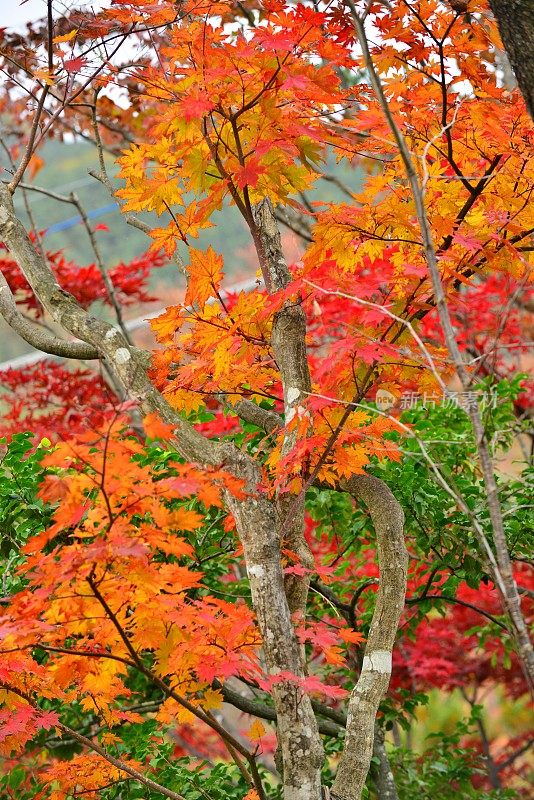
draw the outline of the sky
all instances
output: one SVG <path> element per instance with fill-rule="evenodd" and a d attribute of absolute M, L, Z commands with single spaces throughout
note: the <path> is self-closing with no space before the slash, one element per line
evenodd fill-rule
<path fill-rule="evenodd" d="M 0 27 L 18 27 L 28 21 L 40 18 L 46 15 L 46 0 L 29 0 L 25 3 L 21 4 L 21 0 L 4 0 L 1 5 L 0 16 Z"/>
<path fill-rule="evenodd" d="M 0 27 L 23 27 L 26 22 L 37 19 L 42 18 L 46 15 L 47 5 L 47 0 L 16 0 L 1 0 L 0 5 Z M 66 9 L 73 6 L 89 5 L 94 7 L 98 7 L 104 4 L 98 0 L 83 3 L 76 0 L 54 0 L 53 4 L 55 17 L 63 16 L 62 15 Z"/>

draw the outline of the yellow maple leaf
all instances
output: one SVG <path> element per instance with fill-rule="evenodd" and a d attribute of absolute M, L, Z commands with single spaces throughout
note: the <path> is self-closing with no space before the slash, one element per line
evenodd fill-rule
<path fill-rule="evenodd" d="M 364 472 L 364 467 L 369 461 L 368 455 L 362 447 L 351 447 L 347 448 L 342 447 L 336 448 L 335 455 L 334 468 L 339 476 L 347 478 L 354 474 L 360 474 Z"/>
<path fill-rule="evenodd" d="M 171 306 L 166 309 L 164 313 L 155 318 L 150 321 L 150 326 L 154 332 L 159 342 L 164 343 L 169 342 L 176 331 L 181 325 L 183 320 L 182 315 L 182 309 L 178 306 Z"/>
<path fill-rule="evenodd" d="M 170 525 L 173 529 L 185 531 L 193 531 L 199 528 L 203 521 L 202 515 L 193 510 L 181 507 L 176 509 L 171 512 Z"/>
<path fill-rule="evenodd" d="M 154 241 L 150 249 L 157 250 L 163 249 L 168 257 L 171 257 L 176 249 L 178 234 L 175 222 L 171 221 L 167 227 L 163 228 L 159 227 L 152 229 L 149 233 L 150 236 Z M 123 204 L 123 210 L 137 209 L 137 205 L 129 204 Z"/>
<path fill-rule="evenodd" d="M 106 746 L 112 745 L 117 743 L 121 741 L 119 737 L 109 732 L 104 732 L 101 737 L 102 744 Z"/>
<path fill-rule="evenodd" d="M 337 630 L 341 639 L 348 643 L 361 644 L 365 639 L 362 633 L 351 628 L 344 627 Z"/>
<path fill-rule="evenodd" d="M 158 676 L 166 676 L 172 672 L 172 667 L 169 663 L 169 658 L 174 651 L 177 645 L 177 643 L 183 641 L 183 633 L 176 627 L 172 627 L 161 645 L 155 652 Z M 174 709 L 174 713 L 176 713 L 176 709 Z"/>
<path fill-rule="evenodd" d="M 157 721 L 166 725 L 174 722 L 176 718 L 180 708 L 179 704 L 172 698 L 167 698 L 160 706 L 155 717 Z"/>
<path fill-rule="evenodd" d="M 209 688 L 203 693 L 201 700 L 202 707 L 207 711 L 217 709 L 221 707 L 223 703 L 223 697 L 220 691 Z"/>
<path fill-rule="evenodd" d="M 56 44 L 69 41 L 73 39 L 76 35 L 79 29 L 74 29 L 66 34 L 58 36 L 53 38 L 53 43 Z"/>
<path fill-rule="evenodd" d="M 260 741 L 263 736 L 265 735 L 266 731 L 265 727 L 262 722 L 257 718 L 252 724 L 247 733 L 248 738 L 252 741 Z"/>
<path fill-rule="evenodd" d="M 153 210 L 159 215 L 168 210 L 169 206 L 178 205 L 183 205 L 182 198 L 182 192 L 179 179 L 170 179 L 165 171 L 158 171 L 158 173 L 145 180 L 144 189 L 139 195 L 138 201 L 141 208 L 148 211 Z"/>
<path fill-rule="evenodd" d="M 41 68 L 34 71 L 33 75 L 37 80 L 50 86 L 52 86 L 55 82 L 55 78 L 53 74 L 46 68 Z"/>
<path fill-rule="evenodd" d="M 166 399 L 173 408 L 179 411 L 182 411 L 188 414 L 194 411 L 198 411 L 203 405 L 203 399 L 200 394 L 184 389 L 172 389 L 163 392 Z"/>
<path fill-rule="evenodd" d="M 336 646 L 332 646 L 323 649 L 323 654 L 327 663 L 336 666 L 345 666 L 346 662 L 344 655 L 340 647 Z"/>

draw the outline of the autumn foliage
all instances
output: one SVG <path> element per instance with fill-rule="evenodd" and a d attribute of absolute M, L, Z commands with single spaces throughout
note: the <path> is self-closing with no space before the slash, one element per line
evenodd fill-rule
<path fill-rule="evenodd" d="M 493 457 L 512 452 L 498 478 L 506 538 L 525 619 L 532 623 L 534 587 L 529 550 L 532 470 L 517 449 L 527 441 L 533 402 L 526 344 L 532 337 L 532 125 L 519 92 L 502 80 L 502 44 L 486 3 L 473 0 L 464 9 L 438 0 L 347 3 L 116 0 L 99 12 L 74 10 L 57 22 L 49 42 L 46 27 L 31 26 L 25 46 L 10 31 L 2 31 L 5 84 L 0 109 L 30 125 L 7 141 L 13 170 L 24 154 L 32 118 L 14 87 L 29 86 L 47 102 L 42 135 L 61 137 L 71 128 L 116 155 L 119 203 L 125 215 L 150 220 L 148 251 L 106 270 L 113 294 L 98 265 L 73 264 L 61 251 L 43 253 L 57 283 L 86 310 L 123 311 L 154 301 L 151 273 L 173 258 L 188 276 L 184 297 L 149 321 L 155 342 L 147 375 L 171 409 L 213 444 L 237 448 L 256 465 L 259 481 L 239 476 L 228 459 L 184 457 L 175 437 L 179 424 L 143 406 L 148 393 L 111 379 L 113 364 L 101 357 L 98 368 L 47 361 L 1 372 L 6 492 L 0 483 L 0 507 L 10 531 L 3 558 L 0 632 L 0 784 L 6 798 L 223 798 L 257 800 L 282 797 L 274 711 L 282 685 L 311 698 L 326 752 L 323 780 L 331 784 L 342 750 L 347 700 L 361 671 L 380 577 L 376 538 L 364 507 L 345 492 L 352 476 L 372 474 L 387 483 L 403 507 L 410 566 L 389 691 L 378 712 L 400 800 L 416 797 L 527 798 L 532 727 L 524 710 L 528 688 L 524 664 L 477 531 L 482 528 L 495 550 L 468 403 L 479 404 Z M 307 603 L 293 615 L 292 627 L 305 661 L 302 672 L 269 669 L 262 617 L 256 607 L 240 520 L 229 509 L 264 500 L 278 504 L 279 565 L 286 586 L 306 585 Z M 234 206 L 250 233 L 258 269 L 253 289 L 232 291 L 233 266 L 202 238 L 223 206 Z M 473 390 L 460 392 L 420 225 L 418 206 L 395 131 L 400 132 L 413 164 L 437 257 L 443 296 Z M 277 329 L 289 308 L 303 310 L 308 389 L 287 386 Z M 11 252 L 0 250 L 0 268 L 19 310 L 35 324 L 47 324 L 47 307 Z M 257 215 L 264 202 L 298 239 L 302 258 L 277 272 Z M 457 699 L 457 729 L 412 750 L 411 735 L 438 692 Z M 488 741 L 486 698 L 489 706 L 522 719 L 494 741 Z M 355 21 L 356 10 L 370 29 L 367 60 Z M 365 796 L 382 798 L 374 763 Z M 303 534 L 300 550 L 289 529 L 302 510 Z M 135 59 L 114 51 L 113 41 L 128 38 Z M 382 98 L 370 83 L 370 63 L 381 81 Z"/>

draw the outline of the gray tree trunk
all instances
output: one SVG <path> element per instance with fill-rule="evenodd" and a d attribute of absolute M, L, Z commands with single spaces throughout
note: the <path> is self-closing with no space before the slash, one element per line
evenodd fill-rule
<path fill-rule="evenodd" d="M 497 21 L 501 37 L 512 68 L 516 77 L 530 115 L 534 120 L 534 0 L 490 0 L 490 7 Z"/>

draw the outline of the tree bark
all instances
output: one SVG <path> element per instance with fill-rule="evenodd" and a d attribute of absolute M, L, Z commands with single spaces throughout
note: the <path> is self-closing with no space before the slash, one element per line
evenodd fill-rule
<path fill-rule="evenodd" d="M 304 676 L 300 645 L 295 634 L 284 586 L 284 576 L 280 556 L 280 538 L 277 531 L 277 516 L 274 504 L 255 491 L 261 479 L 260 466 L 248 463 L 238 467 L 240 475 L 247 471 L 249 499 L 243 501 L 227 495 L 227 504 L 235 518 L 237 530 L 242 541 L 253 604 L 262 636 L 265 659 L 269 674 L 275 676 L 281 672 L 291 672 L 296 679 L 273 683 L 272 694 L 276 711 L 278 747 L 282 758 L 283 800 L 321 800 L 320 774 L 324 756 L 316 719 L 309 696 L 296 682 Z"/>
<path fill-rule="evenodd" d="M 244 523 L 238 526 L 245 553 L 254 605 L 263 634 L 265 628 L 264 645 L 269 671 L 275 673 L 288 670 L 302 679 L 305 675 L 304 650 L 297 641 L 293 625 L 294 615 L 305 618 L 310 575 L 284 577 L 280 557 L 282 547 L 286 547 L 297 554 L 301 564 L 311 571 L 314 565 L 314 560 L 304 536 L 304 496 L 297 498 L 289 492 L 278 492 L 273 503 L 258 498 L 247 522 L 244 504 L 233 515 Z M 284 682 L 273 686 L 273 696 L 277 713 L 278 747 L 276 759 L 283 771 L 284 800 L 319 800 L 321 793 L 320 773 L 324 757 L 316 719 L 308 696 L 293 682 Z M 286 425 L 300 411 L 302 402 L 312 388 L 306 351 L 306 318 L 300 304 L 287 301 L 274 316 L 271 338 L 271 345 L 282 383 Z M 274 292 L 285 289 L 292 279 L 282 250 L 280 234 L 271 201 L 266 197 L 253 209 L 254 239 L 258 257 L 267 286 Z M 282 454 L 287 456 L 296 444 L 295 434 L 287 430 L 283 432 Z M 261 559 L 257 530 L 265 530 L 261 538 L 268 548 Z M 284 643 L 275 630 L 280 624 L 284 629 Z M 259 505 L 264 507 L 258 518 Z M 270 643 L 266 648 L 266 635 Z"/>
<path fill-rule="evenodd" d="M 8 283 L 3 274 L 0 273 L 0 313 L 11 328 L 24 340 L 34 348 L 44 353 L 61 357 L 85 360 L 100 358 L 97 350 L 84 342 L 74 341 L 69 342 L 56 337 L 49 331 L 23 316 L 18 310 Z"/>
<path fill-rule="evenodd" d="M 289 424 L 294 417 L 305 412 L 303 404 L 312 388 L 306 349 L 306 316 L 298 300 L 294 301 L 287 300 L 279 311 L 274 314 L 271 338 L 271 345 L 283 386 L 285 423 Z M 297 496 L 287 492 L 279 492 L 277 497 L 278 527 L 285 546 L 297 555 L 301 564 L 310 572 L 303 575 L 288 575 L 285 581 L 285 589 L 291 614 L 305 617 L 310 578 L 310 574 L 314 567 L 314 559 L 304 535 L 304 494 Z M 254 218 L 258 256 L 264 272 L 269 274 L 269 283 L 274 292 L 285 289 L 292 279 L 282 250 L 280 233 L 273 206 L 267 197 L 254 208 Z M 282 456 L 289 454 L 296 444 L 296 437 L 293 431 L 285 431 L 282 446 Z"/>
<path fill-rule="evenodd" d="M 502 40 L 530 116 L 534 119 L 534 0 L 490 0 L 490 7 L 496 19 Z"/>
<path fill-rule="evenodd" d="M 379 800 L 399 800 L 394 778 L 385 746 L 383 731 L 375 721 L 375 731 L 373 749 L 373 757 L 378 760 L 378 764 L 373 768 L 372 772 Z"/>
<path fill-rule="evenodd" d="M 349 704 L 345 745 L 331 793 L 334 800 L 360 800 L 372 757 L 375 738 L 375 720 L 379 704 L 388 688 L 391 674 L 392 651 L 405 598 L 408 561 L 408 556 L 404 541 L 404 515 L 400 505 L 386 485 L 379 479 L 365 475 L 358 475 L 349 480 L 344 488 L 356 498 L 363 501 L 369 510 L 375 528 L 380 572 L 380 579 L 375 608 L 365 650 L 361 674 L 350 698 Z"/>

